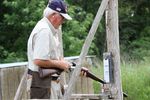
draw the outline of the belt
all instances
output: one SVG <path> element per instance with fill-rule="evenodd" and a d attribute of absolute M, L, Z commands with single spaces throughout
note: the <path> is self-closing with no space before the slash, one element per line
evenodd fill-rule
<path fill-rule="evenodd" d="M 51 76 L 51 79 L 54 80 L 54 81 L 59 79 L 59 76 Z M 28 70 L 28 74 L 31 75 L 33 74 L 31 73 L 35 72 L 29 69 Z"/>

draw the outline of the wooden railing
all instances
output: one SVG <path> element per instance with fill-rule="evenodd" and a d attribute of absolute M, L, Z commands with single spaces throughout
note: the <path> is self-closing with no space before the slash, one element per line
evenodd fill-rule
<path fill-rule="evenodd" d="M 16 63 L 10 63 L 4 64 L 0 64 L 0 100 L 13 100 L 19 84 L 26 67 L 27 67 L 28 63 L 29 62 L 18 62 Z M 78 94 L 87 94 L 92 93 L 94 92 L 93 88 L 93 84 L 91 79 L 87 78 L 82 78 L 84 77 L 80 78 L 79 78 L 76 85 L 75 86 L 73 90 L 73 93 Z M 96 57 L 94 56 L 87 56 L 85 62 L 86 68 L 87 66 L 90 70 L 91 65 L 92 67 L 93 59 Z M 79 57 L 77 56 L 73 56 L 75 57 L 65 57 L 65 59 L 71 62 L 75 62 L 77 61 Z M 27 99 L 27 94 L 25 90 L 22 96 L 23 99 Z M 66 83 L 67 83 L 70 77 L 70 74 L 66 74 Z M 25 89 L 26 91 L 26 86 Z"/>

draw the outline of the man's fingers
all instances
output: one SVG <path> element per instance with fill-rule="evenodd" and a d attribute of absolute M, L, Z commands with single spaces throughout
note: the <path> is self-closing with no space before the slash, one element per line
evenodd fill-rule
<path fill-rule="evenodd" d="M 85 71 L 83 75 L 85 78 L 87 74 Z"/>
<path fill-rule="evenodd" d="M 81 71 L 80 76 L 82 76 L 86 77 L 87 73 L 85 71 Z"/>

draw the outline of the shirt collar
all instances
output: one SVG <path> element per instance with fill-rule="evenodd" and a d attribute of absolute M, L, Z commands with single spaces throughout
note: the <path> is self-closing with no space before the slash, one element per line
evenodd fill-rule
<path fill-rule="evenodd" d="M 44 19 L 47 23 L 51 30 L 54 35 L 58 32 L 58 29 L 55 29 L 54 27 L 49 20 L 45 17 L 44 18 Z"/>

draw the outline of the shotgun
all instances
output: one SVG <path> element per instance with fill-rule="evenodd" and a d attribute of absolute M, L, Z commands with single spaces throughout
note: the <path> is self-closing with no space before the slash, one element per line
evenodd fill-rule
<path fill-rule="evenodd" d="M 41 68 L 40 66 L 39 70 L 39 74 L 41 78 L 44 78 L 48 76 L 53 74 L 57 74 L 60 75 L 62 71 L 63 73 L 63 70 L 62 69 L 54 68 L 49 69 Z M 86 72 L 86 77 L 88 77 L 94 80 L 99 82 L 100 83 L 105 84 L 107 83 L 103 80 L 99 78 L 92 73 L 88 70 L 86 69 L 88 68 L 83 67 L 82 66 L 81 71 Z M 76 64 L 73 62 L 72 61 L 71 67 L 69 69 L 70 72 L 75 69 Z M 123 96 L 126 97 L 128 97 L 128 95 L 124 92 L 123 91 Z"/>
<path fill-rule="evenodd" d="M 43 68 L 39 68 L 39 74 L 41 78 L 43 78 L 53 74 L 57 74 L 60 75 L 62 71 L 63 73 L 63 70 L 61 69 L 55 68 L 47 69 Z M 105 84 L 107 83 L 103 80 L 97 77 L 92 73 L 84 67 L 83 68 L 82 66 L 81 71 L 86 72 L 86 77 L 88 77 L 103 84 Z M 71 64 L 71 68 L 70 66 L 69 71 L 71 71 L 75 69 L 76 64 L 73 62 Z"/>

